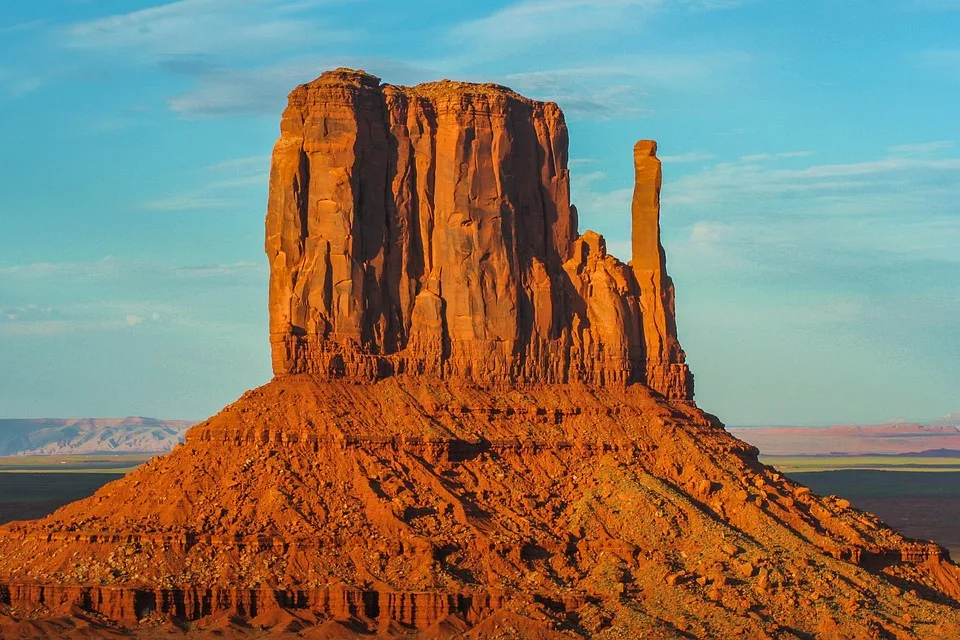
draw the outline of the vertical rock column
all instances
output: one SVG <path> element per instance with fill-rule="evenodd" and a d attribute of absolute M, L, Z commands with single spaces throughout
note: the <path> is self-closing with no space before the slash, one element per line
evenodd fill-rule
<path fill-rule="evenodd" d="M 684 361 L 685 356 L 677 337 L 673 282 L 667 274 L 665 254 L 660 241 L 660 195 L 662 180 L 661 162 L 656 156 L 657 146 L 655 141 L 641 140 L 634 146 L 635 186 L 632 204 L 632 267 L 641 292 L 640 300 L 646 357 L 646 381 L 648 386 L 672 399 L 693 400 L 693 377 Z"/>

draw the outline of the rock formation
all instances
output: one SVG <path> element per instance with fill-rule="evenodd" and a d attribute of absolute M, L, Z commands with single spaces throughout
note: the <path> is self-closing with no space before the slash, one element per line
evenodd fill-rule
<path fill-rule="evenodd" d="M 638 144 L 632 268 L 610 256 L 597 233 L 579 233 L 568 195 L 566 131 L 557 106 L 528 100 L 503 87 L 445 82 L 407 88 L 388 86 L 361 72 L 338 70 L 292 92 L 273 159 L 266 246 L 271 263 L 270 306 L 275 378 L 190 430 L 182 446 L 44 519 L 0 526 L 0 631 L 14 635 L 223 635 L 253 633 L 321 638 L 379 637 L 942 638 L 960 635 L 960 570 L 936 544 L 909 540 L 837 497 L 819 497 L 757 461 L 757 450 L 731 436 L 716 419 L 697 408 L 675 331 L 672 290 L 658 236 L 659 167 L 652 142 Z"/>
<path fill-rule="evenodd" d="M 305 373 L 364 382 L 403 373 L 472 379 L 479 383 L 644 383 L 672 398 L 692 400 L 692 388 L 676 338 L 671 285 L 665 271 L 658 226 L 659 165 L 655 184 L 640 170 L 656 158 L 639 161 L 635 208 L 634 272 L 606 253 L 603 239 L 593 233 L 578 238 L 576 210 L 570 203 L 566 124 L 556 104 L 531 101 L 501 86 L 443 82 L 408 88 L 382 85 L 372 76 L 341 69 L 293 91 L 273 158 L 265 249 L 271 262 L 270 315 L 275 375 Z"/>
<path fill-rule="evenodd" d="M 693 387 L 692 375 L 684 362 L 685 356 L 677 337 L 673 283 L 666 271 L 666 257 L 660 241 L 660 194 L 662 182 L 661 161 L 656 157 L 657 145 L 654 141 L 641 140 L 634 146 L 635 186 L 632 204 L 632 267 L 641 292 L 640 300 L 646 361 L 646 381 L 649 386 L 669 397 L 692 399 Z"/>

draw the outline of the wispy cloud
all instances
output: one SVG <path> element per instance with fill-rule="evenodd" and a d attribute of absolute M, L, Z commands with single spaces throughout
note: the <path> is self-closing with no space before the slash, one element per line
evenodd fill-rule
<path fill-rule="evenodd" d="M 66 46 L 77 49 L 112 51 L 127 51 L 143 57 L 191 56 L 226 53 L 242 54 L 292 48 L 312 38 L 322 38 L 341 43 L 352 36 L 343 30 L 325 29 L 316 21 L 305 18 L 306 11 L 331 2 L 291 0 L 180 0 L 148 8 L 74 24 L 64 28 L 62 33 Z"/>
<path fill-rule="evenodd" d="M 199 174 L 205 181 L 198 186 L 188 189 L 182 193 L 144 202 L 141 206 L 141 210 L 155 212 L 170 212 L 228 210 L 232 209 L 245 210 L 249 208 L 250 197 L 253 192 L 262 192 L 267 183 L 269 171 L 269 156 L 255 156 L 227 160 L 205 168 Z"/>
<path fill-rule="evenodd" d="M 70 282 L 111 279 L 116 277 L 120 272 L 120 262 L 111 255 L 98 260 L 85 262 L 63 262 L 59 263 L 43 262 L 0 267 L 0 283 L 12 280 L 26 280 L 50 278 L 62 279 L 63 281 Z"/>
<path fill-rule="evenodd" d="M 0 67 L 0 86 L 9 98 L 19 98 L 40 89 L 43 85 L 43 81 L 40 77 L 10 69 Z"/>
<path fill-rule="evenodd" d="M 114 281 L 120 279 L 139 279 L 148 278 L 153 281 L 159 281 L 165 278 L 228 276 L 249 274 L 258 275 L 266 272 L 266 265 L 258 262 L 244 261 L 222 264 L 191 264 L 183 265 L 153 262 L 138 262 L 108 256 L 102 259 L 83 262 L 44 262 L 0 267 L 0 284 L 9 284 L 14 282 L 30 284 L 43 280 L 51 280 L 57 283 L 69 282 L 73 283 L 82 282 L 89 283 Z M 0 307 L 0 316 L 9 313 L 17 315 L 47 315 L 57 312 L 53 307 L 33 304 L 16 307 Z"/>
<path fill-rule="evenodd" d="M 620 82 L 610 83 L 604 82 L 596 75 L 587 70 L 579 69 L 513 74 L 504 77 L 503 82 L 519 92 L 534 98 L 560 103 L 566 115 L 589 118 L 594 117 L 604 118 L 650 115 L 650 109 L 643 106 L 646 91 L 629 83 Z"/>
<path fill-rule="evenodd" d="M 895 211 L 908 202 L 913 209 L 934 198 L 956 194 L 960 186 L 957 172 L 960 167 L 960 158 L 929 159 L 892 155 L 882 159 L 857 163 L 812 165 L 805 168 L 782 168 L 766 165 L 746 158 L 739 162 L 720 163 L 695 174 L 684 176 L 672 182 L 665 194 L 665 203 L 677 206 L 705 206 L 720 202 L 734 202 L 759 204 L 758 199 L 787 198 L 785 203 L 792 207 L 806 203 L 811 213 L 822 207 L 825 200 L 837 205 L 838 198 L 857 211 L 871 210 L 875 213 Z M 803 195 L 804 200 L 795 200 Z"/>
<path fill-rule="evenodd" d="M 943 300 L 952 300 L 948 289 L 960 274 L 960 219 L 956 214 L 956 202 L 960 201 L 960 158 L 938 157 L 925 152 L 944 153 L 946 145 L 895 147 L 888 156 L 873 160 L 840 164 L 796 164 L 809 156 L 792 152 L 756 154 L 731 162 L 715 162 L 671 180 L 669 174 L 663 190 L 663 228 L 673 273 L 700 281 L 715 279 L 728 288 L 733 281 L 750 281 L 749 287 L 813 288 L 840 296 L 885 291 L 896 297 L 933 291 Z M 573 177 L 574 195 L 584 226 L 609 233 L 628 228 L 632 189 L 626 186 L 610 189 L 601 171 Z M 630 257 L 626 242 L 610 250 L 622 258 Z"/>
<path fill-rule="evenodd" d="M 0 306 L 0 321 L 11 321 L 30 320 L 40 318 L 48 318 L 56 313 L 55 308 L 48 306 L 42 306 L 34 304 L 23 305 L 25 306 L 11 307 L 4 307 Z"/>
<path fill-rule="evenodd" d="M 655 54 L 611 57 L 598 64 L 509 74 L 501 77 L 500 81 L 531 97 L 558 102 L 568 114 L 578 117 L 616 118 L 651 115 L 652 92 L 666 90 L 709 92 L 722 83 L 721 78 L 749 61 L 751 57 L 741 52 L 714 52 L 709 54 L 668 55 Z"/>
<path fill-rule="evenodd" d="M 704 162 L 715 158 L 716 157 L 712 154 L 697 151 L 693 151 L 674 155 L 661 155 L 660 158 L 661 162 L 666 163 L 678 164 L 700 162 Z"/>
<path fill-rule="evenodd" d="M 897 145 L 888 147 L 888 151 L 897 155 L 926 155 L 951 150 L 955 144 L 951 141 L 935 141 L 931 142 Z"/>
<path fill-rule="evenodd" d="M 241 69 L 219 68 L 195 77 L 195 87 L 169 100 L 169 108 L 185 117 L 198 118 L 243 115 L 274 115 L 282 110 L 287 96 L 295 86 L 312 80 L 326 70 L 342 66 L 365 69 L 398 84 L 421 82 L 426 79 L 437 79 L 443 75 L 418 65 L 389 59 L 333 55 L 326 57 L 288 59 L 273 65 Z"/>
<path fill-rule="evenodd" d="M 775 161 L 779 159 L 807 157 L 814 153 L 811 151 L 792 151 L 788 152 L 749 154 L 741 157 L 739 161 L 750 163 Z"/>
<path fill-rule="evenodd" d="M 175 275 L 187 277 L 214 277 L 244 273 L 265 273 L 266 266 L 264 264 L 247 261 L 238 261 L 238 262 L 227 264 L 209 264 L 173 267 Z"/>
<path fill-rule="evenodd" d="M 47 21 L 42 19 L 37 19 L 4 26 L 0 26 L 0 35 L 17 34 L 25 33 L 35 31 L 42 28 L 47 25 Z"/>
<path fill-rule="evenodd" d="M 514 54 L 521 51 L 538 48 L 545 43 L 555 44 L 571 37 L 581 37 L 595 40 L 613 32 L 635 32 L 644 25 L 651 16 L 661 11 L 690 9 L 700 11 L 731 9 L 747 3 L 743 0 L 606 0 L 602 2 L 591 0 L 521 0 L 481 18 L 468 21 L 454 27 L 448 34 L 449 42 L 468 48 L 472 55 L 482 58 L 496 57 L 506 50 Z"/>
<path fill-rule="evenodd" d="M 0 297 L 5 299 L 28 298 L 48 300 L 44 302 L 0 306 L 0 338 L 59 335 L 86 332 L 113 332 L 150 330 L 163 328 L 210 329 L 218 327 L 232 331 L 249 324 L 250 317 L 223 316 L 223 307 L 228 304 L 248 310 L 252 301 L 260 301 L 267 274 L 267 264 L 247 261 L 218 264 L 185 264 L 124 260 L 109 257 L 104 259 L 85 262 L 37 263 L 0 268 Z M 150 292 L 143 291 L 143 282 L 151 282 Z"/>
<path fill-rule="evenodd" d="M 330 62 L 320 57 L 304 58 L 303 51 L 338 51 L 363 36 L 354 26 L 337 26 L 324 17 L 323 7 L 342 4 L 344 0 L 178 0 L 143 9 L 108 16 L 59 27 L 57 33 L 62 46 L 70 50 L 73 57 L 82 52 L 89 64 L 97 64 L 100 55 L 111 70 L 130 64 L 155 68 L 188 79 L 193 88 L 167 99 L 170 109 L 185 116 L 202 117 L 277 113 L 292 86 L 316 77 Z"/>
<path fill-rule="evenodd" d="M 935 70 L 939 72 L 946 72 L 953 75 L 954 79 L 960 79 L 960 48 L 947 48 L 943 49 L 930 49 L 915 55 L 914 59 L 920 67 Z"/>
<path fill-rule="evenodd" d="M 56 308 L 50 306 L 32 304 L 19 307 L 10 307 L 0 308 L 0 337 L 9 336 L 46 336 L 91 331 L 117 331 L 151 322 L 160 322 L 163 318 L 153 305 L 137 303 L 96 302 L 98 303 L 65 304 Z"/>

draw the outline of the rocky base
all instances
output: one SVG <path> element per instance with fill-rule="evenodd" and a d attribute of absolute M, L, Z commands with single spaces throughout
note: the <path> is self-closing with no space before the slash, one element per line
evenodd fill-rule
<path fill-rule="evenodd" d="M 0 527 L 0 628 L 24 636 L 74 633 L 162 634 L 309 634 L 313 637 L 385 636 L 474 637 L 540 637 L 710 637 L 956 637 L 960 632 L 960 570 L 935 544 L 907 541 L 871 516 L 834 497 L 821 498 L 757 462 L 754 449 L 730 436 L 714 418 L 685 403 L 673 404 L 639 385 L 611 388 L 583 385 L 485 388 L 463 382 L 396 376 L 369 386 L 323 381 L 302 375 L 281 378 L 252 392 L 189 432 L 185 445 L 43 520 Z"/>

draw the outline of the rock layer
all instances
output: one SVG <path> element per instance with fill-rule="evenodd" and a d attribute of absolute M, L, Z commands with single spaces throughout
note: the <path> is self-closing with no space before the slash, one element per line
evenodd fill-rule
<path fill-rule="evenodd" d="M 470 378 L 482 383 L 586 381 L 599 384 L 644 382 L 673 398 L 692 399 L 692 385 L 684 367 L 672 315 L 672 289 L 664 269 L 656 211 L 635 210 L 634 235 L 648 235 L 635 245 L 634 271 L 606 253 L 603 239 L 592 233 L 579 238 L 575 206 L 570 205 L 567 128 L 557 105 L 529 100 L 501 86 L 445 82 L 395 88 L 359 71 L 337 70 L 292 92 L 273 157 L 266 246 L 271 266 L 270 311 L 274 374 L 308 373 L 367 381 L 398 373 Z"/>

